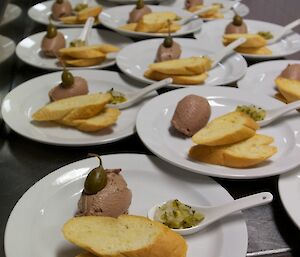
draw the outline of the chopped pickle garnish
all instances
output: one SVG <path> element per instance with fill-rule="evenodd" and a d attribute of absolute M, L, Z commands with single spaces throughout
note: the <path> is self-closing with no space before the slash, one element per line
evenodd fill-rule
<path fill-rule="evenodd" d="M 112 88 L 106 92 L 109 93 L 112 95 L 112 101 L 109 103 L 114 104 L 116 104 L 121 103 L 127 101 L 127 99 L 124 94 L 120 93 L 122 92 L 117 91 Z"/>
<path fill-rule="evenodd" d="M 240 105 L 242 106 L 237 106 L 236 111 L 243 112 L 247 114 L 253 119 L 256 121 L 259 121 L 264 120 L 264 119 L 266 115 L 266 111 L 263 109 L 254 105 L 248 105 L 250 106 L 244 105 Z"/>
<path fill-rule="evenodd" d="M 272 33 L 268 31 L 261 31 L 257 33 L 257 34 L 261 36 L 267 40 L 272 39 L 274 37 Z"/>
<path fill-rule="evenodd" d="M 167 202 L 161 206 L 156 210 L 154 219 L 164 224 L 170 228 L 176 229 L 189 228 L 194 226 L 198 224 L 204 219 L 204 215 L 199 212 L 198 212 L 191 207 L 183 203 L 176 199 L 175 200 L 171 200 Z"/>

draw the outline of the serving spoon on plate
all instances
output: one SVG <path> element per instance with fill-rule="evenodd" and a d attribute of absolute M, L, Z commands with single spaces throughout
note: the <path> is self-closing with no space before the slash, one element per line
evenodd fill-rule
<path fill-rule="evenodd" d="M 293 110 L 300 108 L 300 100 L 293 102 L 285 105 L 282 107 L 266 110 L 266 115 L 264 119 L 260 121 L 257 121 L 260 127 L 266 126 L 272 122 L 276 120 L 285 114 Z"/>
<path fill-rule="evenodd" d="M 263 205 L 269 203 L 273 200 L 273 195 L 269 192 L 262 192 L 234 200 L 222 205 L 216 206 L 197 206 L 189 205 L 194 209 L 204 215 L 204 219 L 198 224 L 190 228 L 176 229 L 171 229 L 181 235 L 187 235 L 195 233 L 205 228 L 209 225 L 235 212 L 239 211 L 253 207 Z M 154 220 L 155 214 L 158 207 L 163 205 L 165 203 L 161 203 L 152 207 L 148 212 L 148 218 Z"/>
<path fill-rule="evenodd" d="M 170 78 L 165 78 L 167 79 L 162 80 L 145 87 L 145 88 L 139 90 L 139 91 L 131 93 L 128 93 L 124 94 L 125 98 L 127 98 L 127 101 L 121 103 L 113 104 L 107 104 L 106 106 L 108 107 L 121 109 L 125 109 L 132 106 L 133 105 L 142 100 L 143 97 L 150 92 L 158 89 L 172 83 L 174 79 Z"/>
<path fill-rule="evenodd" d="M 276 34 L 275 34 L 273 38 L 267 41 L 268 46 L 269 45 L 275 43 L 279 40 L 288 32 L 294 28 L 300 25 L 300 19 L 298 19 L 294 21 L 285 26 Z"/>

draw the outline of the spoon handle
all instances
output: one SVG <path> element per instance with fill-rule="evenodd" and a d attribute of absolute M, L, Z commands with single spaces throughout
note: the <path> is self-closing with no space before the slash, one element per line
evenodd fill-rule
<path fill-rule="evenodd" d="M 238 38 L 240 39 L 236 40 L 230 44 L 223 48 L 221 50 L 210 56 L 210 59 L 213 61 L 211 69 L 215 67 L 222 59 L 230 53 L 237 47 L 244 43 L 246 40 L 246 38 Z"/>
<path fill-rule="evenodd" d="M 80 35 L 78 39 L 83 41 L 87 41 L 87 38 L 90 30 L 94 23 L 94 19 L 95 21 L 94 17 L 89 17 L 86 22 L 83 29 L 82 30 Z"/>
<path fill-rule="evenodd" d="M 204 13 L 211 9 L 214 6 L 209 5 L 211 6 L 207 6 L 203 8 L 202 8 L 199 10 L 195 12 L 194 12 L 190 15 L 185 18 L 184 18 L 178 22 L 180 25 L 184 25 L 189 22 L 195 19 L 195 17 L 199 18 L 197 16 L 200 14 Z"/>
<path fill-rule="evenodd" d="M 274 38 L 268 41 L 268 44 L 272 44 L 279 40 L 280 38 L 290 30 L 291 30 L 296 27 L 300 25 L 300 19 L 298 19 L 294 21 L 284 27 L 278 34 L 274 36 Z"/>
<path fill-rule="evenodd" d="M 124 109 L 130 106 L 131 106 L 140 100 L 142 97 L 150 92 L 155 90 L 172 83 L 174 79 L 170 78 L 166 78 L 166 79 L 160 81 L 152 84 L 142 89 L 131 98 L 128 101 L 115 105 L 115 107 L 120 109 Z"/>
<path fill-rule="evenodd" d="M 207 222 L 211 223 L 214 221 L 226 216 L 237 211 L 243 210 L 248 208 L 266 204 L 272 201 L 273 200 L 273 196 L 271 193 L 267 192 L 262 192 L 235 200 L 223 205 L 216 207 L 211 208 L 211 213 L 209 214 L 210 220 Z"/>

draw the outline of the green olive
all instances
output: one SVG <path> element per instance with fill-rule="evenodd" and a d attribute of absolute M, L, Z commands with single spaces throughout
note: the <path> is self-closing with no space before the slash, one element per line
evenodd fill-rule
<path fill-rule="evenodd" d="M 57 34 L 57 29 L 54 25 L 50 23 L 47 28 L 47 32 L 46 37 L 49 38 L 54 38 Z"/>
<path fill-rule="evenodd" d="M 168 48 L 172 47 L 173 43 L 173 40 L 171 36 L 167 36 L 164 40 L 163 44 L 164 46 L 164 47 Z"/>
<path fill-rule="evenodd" d="M 142 0 L 137 0 L 136 7 L 136 9 L 142 9 L 144 6 L 144 1 Z"/>
<path fill-rule="evenodd" d="M 65 69 L 64 70 L 61 77 L 62 81 L 61 85 L 63 86 L 61 87 L 67 88 L 73 85 L 74 81 L 74 78 L 71 72 Z"/>
<path fill-rule="evenodd" d="M 57 5 L 58 4 L 62 4 L 64 0 L 56 0 Z"/>
<path fill-rule="evenodd" d="M 106 186 L 107 182 L 107 175 L 105 170 L 104 170 L 100 156 L 96 155 L 91 155 L 90 153 L 90 156 L 94 156 L 98 157 L 100 162 L 99 166 L 91 171 L 88 175 L 85 181 L 84 186 L 84 192 L 87 194 L 95 194 L 100 191 Z"/>
<path fill-rule="evenodd" d="M 89 5 L 84 3 L 80 3 L 76 5 L 74 9 L 74 11 L 78 12 L 83 10 L 87 8 L 88 6 Z"/>
<path fill-rule="evenodd" d="M 243 18 L 241 16 L 237 15 L 235 15 L 233 19 L 233 24 L 236 26 L 241 26 L 243 23 Z"/>

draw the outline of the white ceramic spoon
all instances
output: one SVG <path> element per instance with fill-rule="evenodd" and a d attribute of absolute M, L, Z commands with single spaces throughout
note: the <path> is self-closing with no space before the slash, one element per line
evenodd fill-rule
<path fill-rule="evenodd" d="M 198 14 L 199 15 L 202 14 L 208 11 L 212 8 L 214 7 L 211 5 L 209 6 L 204 7 L 199 10 L 198 10 L 195 12 L 194 12 L 185 18 L 182 19 L 177 22 L 181 26 L 186 24 L 194 20 L 199 18 Z"/>
<path fill-rule="evenodd" d="M 288 32 L 294 28 L 300 25 L 300 19 L 298 19 L 294 21 L 287 25 L 283 27 L 281 31 L 280 30 L 277 34 L 276 33 L 272 39 L 268 40 L 268 45 L 275 43 L 279 40 Z"/>
<path fill-rule="evenodd" d="M 86 44 L 87 45 L 88 45 L 88 41 L 89 33 L 90 32 L 95 20 L 94 17 L 89 17 L 86 21 L 84 26 L 78 38 L 78 40 L 84 41 Z"/>
<path fill-rule="evenodd" d="M 116 104 L 109 104 L 105 106 L 121 109 L 124 109 L 129 107 L 142 100 L 143 97 L 150 92 L 158 89 L 172 83 L 173 82 L 172 78 L 167 78 L 165 79 L 160 81 L 152 84 L 142 89 L 137 92 L 131 93 L 126 93 L 125 96 L 127 99 L 127 101 L 122 103 Z"/>
<path fill-rule="evenodd" d="M 225 47 L 223 48 L 219 51 L 209 56 L 209 58 L 213 61 L 211 69 L 213 69 L 223 58 L 227 56 L 231 53 L 232 53 L 234 49 L 245 42 L 247 40 L 244 38 L 239 38 Z"/>
<path fill-rule="evenodd" d="M 266 110 L 266 114 L 265 119 L 261 121 L 257 121 L 257 122 L 260 126 L 261 127 L 266 126 L 280 117 L 285 114 L 293 110 L 299 109 L 300 107 L 300 100 L 293 102 L 285 105 L 285 106 L 268 110 Z"/>
<path fill-rule="evenodd" d="M 232 213 L 253 207 L 270 203 L 273 199 L 273 195 L 268 192 L 263 192 L 261 193 L 255 194 L 235 200 L 225 204 L 217 206 L 190 206 L 204 215 L 204 219 L 197 225 L 190 228 L 180 229 L 171 229 L 181 235 L 187 235 L 195 233 L 205 228 L 209 225 L 223 218 Z M 164 203 L 156 205 L 151 208 L 148 213 L 148 218 L 153 220 L 156 209 Z"/>

